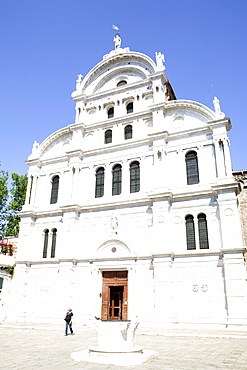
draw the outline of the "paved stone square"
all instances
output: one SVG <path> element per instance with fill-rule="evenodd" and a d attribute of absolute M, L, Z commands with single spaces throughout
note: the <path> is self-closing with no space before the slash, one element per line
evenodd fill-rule
<path fill-rule="evenodd" d="M 159 356 L 139 366 L 119 366 L 88 363 L 77 363 L 70 359 L 71 352 L 85 350 L 91 345 L 97 345 L 96 333 L 85 327 L 78 328 L 74 325 L 75 336 L 64 336 L 64 325 L 34 324 L 0 324 L 1 356 L 1 368 L 30 370 L 39 369 L 98 369 L 102 370 L 131 369 L 145 370 L 164 369 L 174 370 L 179 369 L 230 369 L 247 370 L 247 332 L 242 332 L 223 330 L 160 330 L 155 332 L 139 330 L 135 337 L 135 344 L 141 345 L 148 349 L 158 351 Z"/>

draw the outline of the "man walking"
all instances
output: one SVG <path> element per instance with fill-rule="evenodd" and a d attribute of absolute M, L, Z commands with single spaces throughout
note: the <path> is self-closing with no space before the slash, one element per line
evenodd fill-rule
<path fill-rule="evenodd" d="M 66 321 L 65 332 L 65 336 L 69 335 L 68 334 L 68 327 L 70 330 L 71 335 L 75 334 L 73 333 L 72 324 L 72 315 L 73 317 L 72 309 L 69 308 L 66 314 L 66 317 L 63 319 Z"/>

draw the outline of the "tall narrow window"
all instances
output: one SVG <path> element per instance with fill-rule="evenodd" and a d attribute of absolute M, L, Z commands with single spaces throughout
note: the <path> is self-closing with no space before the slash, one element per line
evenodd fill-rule
<path fill-rule="evenodd" d="M 53 229 L 52 232 L 52 238 L 51 253 L 51 258 L 54 258 L 55 257 L 56 241 L 57 233 L 57 229 Z"/>
<path fill-rule="evenodd" d="M 114 107 L 112 107 L 108 109 L 107 114 L 108 114 L 108 118 L 113 118 L 114 116 Z"/>
<path fill-rule="evenodd" d="M 106 130 L 105 133 L 105 144 L 112 143 L 112 130 L 110 129 L 108 130 Z"/>
<path fill-rule="evenodd" d="M 125 139 L 131 139 L 132 137 L 132 125 L 127 125 L 124 130 L 124 135 Z"/>
<path fill-rule="evenodd" d="M 47 258 L 47 251 L 48 245 L 49 231 L 50 230 L 46 229 L 44 235 L 44 239 L 43 254 L 43 258 Z"/>
<path fill-rule="evenodd" d="M 185 217 L 186 223 L 186 236 L 187 246 L 187 250 L 192 250 L 196 249 L 195 234 L 194 222 L 194 218 L 192 215 L 188 215 Z"/>
<path fill-rule="evenodd" d="M 122 176 L 122 167 L 120 164 L 116 164 L 113 168 L 112 173 L 112 195 L 117 195 L 121 194 Z"/>
<path fill-rule="evenodd" d="M 191 151 L 186 154 L 186 165 L 187 179 L 187 183 L 188 185 L 195 184 L 199 183 L 199 178 L 198 163 L 197 154 L 195 151 Z"/>
<path fill-rule="evenodd" d="M 135 161 L 131 163 L 130 168 L 130 193 L 139 192 L 140 190 L 140 166 L 138 161 Z"/>
<path fill-rule="evenodd" d="M 104 171 L 105 173 L 103 166 L 96 171 L 96 179 L 95 192 L 95 196 L 96 198 L 101 197 L 104 195 Z"/>
<path fill-rule="evenodd" d="M 127 104 L 126 108 L 127 114 L 134 112 L 133 111 L 133 102 L 131 102 Z"/>
<path fill-rule="evenodd" d="M 52 182 L 52 186 L 51 195 L 50 204 L 54 204 L 57 203 L 58 196 L 59 182 L 59 176 L 55 176 L 54 178 L 53 176 Z"/>
<path fill-rule="evenodd" d="M 207 224 L 206 215 L 204 214 L 199 214 L 198 217 L 198 225 L 199 239 L 200 249 L 209 249 L 208 235 Z"/>
<path fill-rule="evenodd" d="M 29 198 L 28 202 L 30 205 L 31 199 L 32 190 L 33 184 L 33 176 L 31 176 L 30 179 L 30 185 Z"/>

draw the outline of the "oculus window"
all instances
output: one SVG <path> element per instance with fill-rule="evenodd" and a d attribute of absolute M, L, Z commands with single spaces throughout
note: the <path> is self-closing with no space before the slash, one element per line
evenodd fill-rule
<path fill-rule="evenodd" d="M 123 80 L 122 80 L 117 83 L 117 87 L 120 87 L 127 84 L 127 81 Z"/>

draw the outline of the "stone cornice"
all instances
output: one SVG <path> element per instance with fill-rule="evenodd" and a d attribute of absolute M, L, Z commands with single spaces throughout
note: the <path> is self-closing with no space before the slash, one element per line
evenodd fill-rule
<path fill-rule="evenodd" d="M 87 133 L 87 130 L 98 129 L 96 128 L 101 128 L 110 124 L 126 124 L 132 121 L 139 119 L 143 119 L 143 120 L 152 118 L 152 112 L 148 110 L 145 111 L 137 112 L 130 113 L 123 116 L 106 119 L 102 121 L 98 121 L 95 123 L 85 125 L 85 133 Z"/>
<path fill-rule="evenodd" d="M 87 203 L 82 206 L 77 203 L 72 203 L 64 205 L 60 203 L 55 210 L 46 209 L 37 211 L 34 209 L 29 210 L 24 208 L 24 210 L 20 212 L 20 217 L 35 217 L 54 216 L 61 215 L 66 212 L 84 212 L 100 210 L 122 208 L 132 206 L 137 206 L 146 205 L 159 200 L 168 200 L 172 202 L 191 199 L 217 196 L 218 193 L 231 190 L 235 192 L 239 184 L 230 182 L 227 184 L 213 184 L 209 187 L 199 188 L 198 185 L 192 185 L 188 188 L 176 189 L 173 191 L 167 188 L 163 189 L 158 189 L 148 193 L 139 193 L 132 197 L 121 195 L 117 199 L 107 198 L 107 200 L 97 198 L 87 202 Z"/>
<path fill-rule="evenodd" d="M 212 189 L 216 192 L 218 193 L 223 192 L 228 192 L 230 190 L 237 192 L 239 192 L 239 184 L 234 181 L 230 181 L 230 182 L 225 181 L 225 182 L 212 185 Z M 225 178 L 224 180 L 226 180 Z"/>
<path fill-rule="evenodd" d="M 110 94 L 112 99 L 115 95 L 123 94 L 121 93 L 132 91 L 138 88 L 139 89 L 146 86 L 150 85 L 152 82 L 149 78 L 146 78 L 146 79 L 131 83 L 128 84 L 120 87 L 112 88 L 108 90 L 103 91 L 89 95 L 85 95 L 85 93 L 78 93 L 75 95 L 76 91 L 72 93 L 74 102 L 78 102 L 82 100 L 85 102 L 89 103 L 93 101 L 95 101 L 106 98 Z"/>
<path fill-rule="evenodd" d="M 209 121 L 208 124 L 209 125 L 211 129 L 216 128 L 221 126 L 225 126 L 228 132 L 229 131 L 233 128 L 232 127 L 231 123 L 230 118 L 226 117 L 225 118 L 212 121 Z"/>
<path fill-rule="evenodd" d="M 241 254 L 246 252 L 246 248 L 241 248 L 221 249 L 214 251 L 208 249 L 202 250 L 185 251 L 184 253 L 176 253 L 171 251 L 166 253 L 148 254 L 150 255 L 139 256 L 135 254 L 130 254 L 130 256 L 116 257 L 98 257 L 94 255 L 95 258 L 50 258 L 30 260 L 16 260 L 15 263 L 20 265 L 24 264 L 28 267 L 31 268 L 32 265 L 45 264 L 58 265 L 66 263 L 67 264 L 69 263 L 76 268 L 79 267 L 85 267 L 85 265 L 97 264 L 102 262 L 106 262 L 117 261 L 120 263 L 126 261 L 144 261 L 151 262 L 153 259 L 153 265 L 155 269 L 156 264 L 163 263 L 165 258 L 169 263 L 174 263 L 174 259 L 184 259 L 184 263 L 188 263 L 187 260 L 189 258 L 206 258 L 224 256 L 228 254 Z M 101 270 L 106 269 L 101 266 Z M 111 265 L 111 270 L 113 269 Z M 133 268 L 133 265 L 130 266 Z"/>
<path fill-rule="evenodd" d="M 59 207 L 55 209 L 51 210 L 52 209 L 48 209 L 49 207 L 46 208 L 46 210 L 43 210 L 37 211 L 36 207 L 31 208 L 32 206 L 28 206 L 30 207 L 28 210 L 24 205 L 24 209 L 18 213 L 21 218 L 30 217 L 34 218 L 41 217 L 47 217 L 60 216 L 64 213 L 63 212 Z"/>

